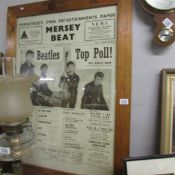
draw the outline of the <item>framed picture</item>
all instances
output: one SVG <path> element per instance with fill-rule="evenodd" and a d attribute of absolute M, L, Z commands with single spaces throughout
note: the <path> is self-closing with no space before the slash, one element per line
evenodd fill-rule
<path fill-rule="evenodd" d="M 161 131 L 161 153 L 165 153 L 166 154 L 175 152 L 175 69 L 165 69 L 164 71 L 163 69 L 162 80 L 162 112 Z"/>
<path fill-rule="evenodd" d="M 130 158 L 124 160 L 125 164 L 125 175 L 134 175 L 138 174 L 145 175 L 174 175 L 175 173 L 175 169 L 174 165 L 175 161 L 175 155 L 173 154 L 168 154 L 166 155 L 149 156 L 144 157 Z"/>
<path fill-rule="evenodd" d="M 0 75 L 2 75 L 2 60 L 0 59 Z M 3 55 L 0 51 L 0 58 L 3 57 Z"/>
<path fill-rule="evenodd" d="M 106 175 L 121 174 L 123 163 L 122 159 L 129 154 L 129 146 L 131 86 L 131 0 L 58 0 L 50 0 L 41 2 L 15 6 L 8 9 L 7 38 L 7 56 L 16 56 L 17 70 L 19 73 L 28 74 L 34 73 L 40 76 L 40 80 L 35 83 L 31 96 L 32 101 L 34 105 L 34 112 L 30 118 L 36 135 L 36 143 L 35 150 L 32 155 L 24 160 L 24 170 L 23 174 L 27 175 L 34 174 L 40 175 L 41 174 L 63 174 Z M 7 65 L 10 74 L 12 70 L 11 65 Z"/>

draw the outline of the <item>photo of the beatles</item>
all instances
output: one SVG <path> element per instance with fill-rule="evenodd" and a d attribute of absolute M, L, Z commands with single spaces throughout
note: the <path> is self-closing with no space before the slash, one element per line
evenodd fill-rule
<path fill-rule="evenodd" d="M 25 58 L 20 66 L 20 74 L 36 74 L 41 78 L 32 85 L 31 97 L 33 105 L 36 106 L 60 107 L 65 108 L 72 108 L 92 110 L 104 110 L 109 111 L 110 107 L 110 77 L 111 71 L 107 69 L 98 69 L 100 70 L 92 69 L 80 70 L 76 69 L 75 62 L 70 59 L 70 55 L 69 51 L 65 51 L 63 55 L 64 57 L 64 62 L 59 64 L 57 69 L 53 74 L 53 70 L 56 65 L 55 63 L 53 67 L 52 62 L 35 62 L 35 53 L 32 49 L 28 49 L 25 54 Z M 59 71 L 61 66 L 62 69 L 61 72 Z M 62 64 L 62 66 L 59 65 Z M 52 70 L 52 76 L 51 72 Z"/>

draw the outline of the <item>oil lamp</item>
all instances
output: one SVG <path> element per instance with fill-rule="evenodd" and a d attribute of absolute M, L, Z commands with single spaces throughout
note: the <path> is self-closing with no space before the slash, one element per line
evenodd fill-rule
<path fill-rule="evenodd" d="M 20 161 L 29 151 L 34 142 L 34 134 L 30 123 L 28 117 L 33 111 L 33 107 L 30 96 L 30 89 L 34 81 L 38 80 L 38 76 L 34 75 L 24 75 L 13 73 L 13 75 L 7 75 L 5 69 L 6 63 L 12 61 L 14 62 L 15 58 L 4 57 L 0 57 L 2 66 L 2 75 L 0 75 L 0 126 L 2 131 L 0 135 L 0 162 L 3 164 L 5 161 L 7 165 L 7 163 Z M 10 172 L 13 174 L 15 172 Z M 8 174 L 10 173 L 5 173 Z"/>

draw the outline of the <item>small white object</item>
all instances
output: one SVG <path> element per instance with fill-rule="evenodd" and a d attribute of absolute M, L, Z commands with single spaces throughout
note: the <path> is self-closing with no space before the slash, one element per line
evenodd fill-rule
<path fill-rule="evenodd" d="M 129 100 L 127 99 L 120 99 L 120 103 L 119 101 L 120 105 L 128 105 L 129 104 Z"/>
<path fill-rule="evenodd" d="M 41 76 L 40 81 L 54 81 L 54 78 L 50 77 L 51 78 L 47 77 L 49 78 L 45 77 L 46 78 L 42 77 Z"/>
<path fill-rule="evenodd" d="M 23 5 L 22 7 L 21 5 L 20 10 L 23 11 L 24 9 Z"/>
<path fill-rule="evenodd" d="M 6 155 L 10 155 L 10 148 L 8 147 L 0 147 L 0 154 Z"/>
<path fill-rule="evenodd" d="M 162 20 L 164 21 L 162 22 L 164 25 L 165 26 L 169 28 L 170 28 L 174 25 L 172 21 L 168 18 L 164 19 L 166 20 Z"/>

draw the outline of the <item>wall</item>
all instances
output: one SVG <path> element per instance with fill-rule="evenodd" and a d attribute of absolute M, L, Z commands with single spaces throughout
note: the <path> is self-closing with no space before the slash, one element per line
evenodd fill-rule
<path fill-rule="evenodd" d="M 149 155 L 153 154 L 158 153 L 159 144 L 160 126 L 161 113 L 160 112 L 160 104 L 161 100 L 160 93 L 160 81 L 161 75 L 160 73 L 163 68 L 170 68 L 175 67 L 175 61 L 174 54 L 175 46 L 172 44 L 171 46 L 164 48 L 158 46 L 152 43 L 152 35 L 154 30 L 152 17 L 146 14 L 140 7 L 137 1 L 135 0 L 133 6 L 134 6 L 133 13 L 133 54 L 132 77 L 132 97 L 131 120 L 131 137 L 130 152 L 131 156 Z M 15 5 L 36 2 L 40 0 L 1 0 L 0 3 L 0 51 L 5 51 L 6 27 L 6 21 L 7 7 Z"/>
<path fill-rule="evenodd" d="M 175 45 L 173 44 L 168 47 L 164 48 L 159 46 L 152 42 L 152 38 L 154 29 L 154 25 L 153 18 L 144 12 L 141 8 L 137 0 L 134 1 L 133 18 L 133 52 L 132 91 L 132 102 L 131 125 L 131 155 L 136 156 L 140 155 L 144 155 L 157 154 L 159 150 L 160 123 L 161 117 L 160 105 L 161 101 L 160 91 L 161 82 L 160 84 L 161 77 L 160 73 L 162 69 L 167 68 L 171 68 L 175 67 L 175 53 L 174 55 Z"/>

